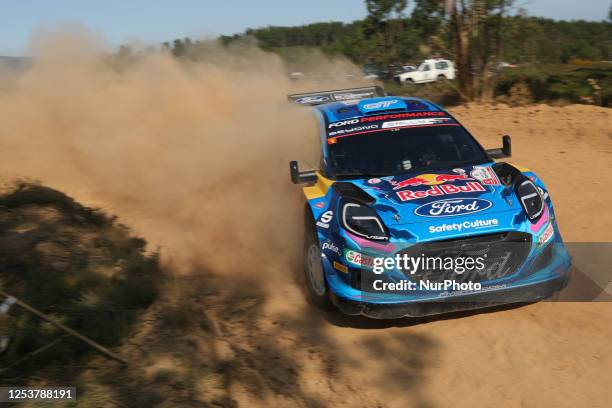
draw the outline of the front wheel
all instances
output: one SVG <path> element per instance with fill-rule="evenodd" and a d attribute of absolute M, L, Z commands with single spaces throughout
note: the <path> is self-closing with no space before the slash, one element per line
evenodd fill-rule
<path fill-rule="evenodd" d="M 306 221 L 304 248 L 304 270 L 307 289 L 309 301 L 314 305 L 326 309 L 331 307 L 331 303 L 329 297 L 329 288 L 328 288 L 321 258 L 321 251 L 318 240 L 316 236 L 316 230 L 311 219 Z"/>

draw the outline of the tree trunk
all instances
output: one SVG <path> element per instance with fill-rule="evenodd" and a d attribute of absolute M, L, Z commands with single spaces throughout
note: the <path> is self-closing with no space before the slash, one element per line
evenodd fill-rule
<path fill-rule="evenodd" d="M 497 73 L 496 68 L 501 61 L 502 41 L 502 35 L 501 28 L 505 11 L 512 0 L 489 1 L 485 0 L 446 0 L 446 11 L 449 15 L 450 31 L 456 56 L 457 72 L 457 79 L 459 83 L 459 90 L 462 100 L 469 101 L 477 99 L 484 102 L 490 102 L 493 98 L 493 90 Z M 494 18 L 491 13 L 496 9 L 499 10 Z"/>
<path fill-rule="evenodd" d="M 459 92 L 463 101 L 471 101 L 473 98 L 473 88 L 469 54 L 470 46 L 469 30 L 467 29 L 465 21 L 464 10 L 460 12 L 457 9 L 456 4 L 453 4 L 451 13 L 451 32 L 455 50 L 457 63 L 457 77 L 459 84 Z"/>
<path fill-rule="evenodd" d="M 494 89 L 500 70 L 500 66 L 503 60 L 503 20 L 506 9 L 506 2 L 502 2 L 497 16 L 495 38 L 495 57 L 493 71 L 490 75 L 485 89 L 483 93 L 488 102 L 492 102 L 494 98 Z"/>

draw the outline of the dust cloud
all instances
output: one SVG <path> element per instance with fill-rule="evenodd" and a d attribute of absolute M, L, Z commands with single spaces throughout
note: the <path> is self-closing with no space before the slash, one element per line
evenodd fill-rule
<path fill-rule="evenodd" d="M 118 215 L 119 219 L 148 240 L 151 250 L 160 249 L 163 261 L 183 273 L 203 269 L 217 272 L 278 273 L 290 266 L 301 249 L 302 208 L 299 187 L 289 184 L 288 161 L 294 158 L 313 165 L 317 158 L 316 124 L 306 109 L 288 104 L 285 95 L 294 91 L 326 89 L 347 85 L 359 85 L 348 74 L 328 84 L 320 79 L 327 70 L 337 73 L 356 70 L 345 60 L 332 60 L 314 53 L 308 65 L 320 71 L 297 83 L 288 79 L 290 70 L 277 55 L 265 52 L 248 43 L 225 48 L 213 41 L 202 47 L 198 62 L 178 60 L 164 52 L 143 52 L 127 61 L 118 61 L 101 37 L 79 26 L 71 26 L 52 32 L 38 32 L 33 37 L 31 49 L 34 57 L 32 67 L 10 83 L 0 86 L 0 172 L 28 177 L 65 192 L 83 203 Z"/>

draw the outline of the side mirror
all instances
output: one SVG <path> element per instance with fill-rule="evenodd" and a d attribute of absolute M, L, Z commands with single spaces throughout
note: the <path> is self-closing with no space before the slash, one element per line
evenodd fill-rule
<path fill-rule="evenodd" d="M 502 136 L 503 148 L 489 149 L 486 150 L 487 155 L 491 158 L 503 158 L 511 156 L 511 136 L 507 135 Z"/>
<path fill-rule="evenodd" d="M 292 161 L 289 163 L 291 180 L 294 184 L 315 183 L 318 178 L 315 170 L 311 170 L 300 172 L 298 166 L 298 161 Z"/>

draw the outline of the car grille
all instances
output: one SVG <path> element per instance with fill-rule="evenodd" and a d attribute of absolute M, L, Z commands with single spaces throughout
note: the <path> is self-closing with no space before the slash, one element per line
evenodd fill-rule
<path fill-rule="evenodd" d="M 452 269 L 446 269 L 438 262 L 429 262 L 412 273 L 411 269 L 401 272 L 413 282 L 427 281 L 432 282 L 441 282 L 447 279 L 451 279 L 458 283 L 465 282 L 484 282 L 507 277 L 515 273 L 524 262 L 531 249 L 531 235 L 526 233 L 514 232 L 484 235 L 473 237 L 439 241 L 417 244 L 399 252 L 400 256 L 407 255 L 412 258 L 421 257 L 425 259 L 439 259 L 476 258 L 481 257 L 484 268 L 480 270 L 465 271 L 461 275 Z"/>

